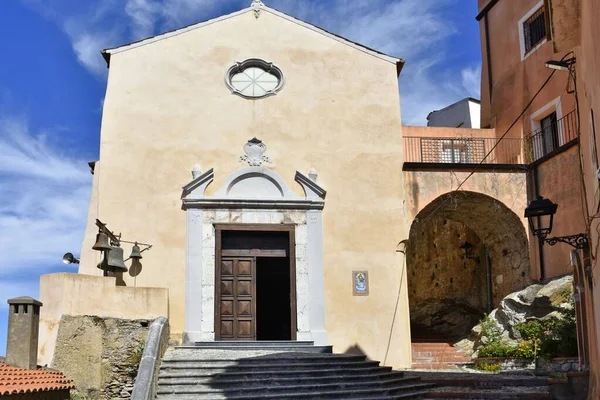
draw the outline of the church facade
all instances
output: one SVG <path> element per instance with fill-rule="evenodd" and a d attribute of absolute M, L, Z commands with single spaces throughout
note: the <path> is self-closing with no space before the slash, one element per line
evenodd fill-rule
<path fill-rule="evenodd" d="M 116 277 L 119 286 L 168 288 L 168 311 L 172 338 L 185 342 L 224 340 L 295 340 L 334 345 L 335 352 L 361 352 L 395 366 L 410 366 L 410 336 L 407 283 L 404 255 L 398 245 L 408 238 L 411 220 L 407 211 L 398 81 L 403 61 L 335 35 L 254 1 L 251 6 L 238 12 L 102 52 L 110 67 L 101 129 L 100 158 L 94 168 L 94 184 L 79 274 L 101 276 L 104 272 L 96 267 L 103 257 L 92 249 L 98 230 L 94 222 L 99 219 L 125 239 L 152 244 L 138 267 Z"/>

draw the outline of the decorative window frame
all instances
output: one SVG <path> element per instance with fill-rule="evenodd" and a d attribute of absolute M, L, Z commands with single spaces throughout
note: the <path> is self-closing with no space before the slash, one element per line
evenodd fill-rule
<path fill-rule="evenodd" d="M 541 130 L 541 121 L 552 113 L 556 113 L 556 117 L 557 121 L 561 120 L 563 117 L 561 97 L 557 97 L 530 115 L 530 133 L 527 135 L 530 135 L 537 131 Z M 534 160 L 538 160 L 544 156 L 539 154 L 534 154 Z M 557 143 L 558 148 L 566 143 Z M 534 149 L 538 149 L 539 143 L 538 145 L 534 145 Z M 562 139 L 559 137 L 559 141 Z"/>
<path fill-rule="evenodd" d="M 551 114 L 551 113 L 556 112 L 557 121 L 558 120 L 562 119 L 563 115 L 561 102 L 561 98 L 557 97 L 530 115 L 530 120 L 531 128 L 530 132 L 534 132 L 541 129 L 541 120 L 545 118 Z"/>
<path fill-rule="evenodd" d="M 521 61 L 523 61 L 540 48 L 548 41 L 547 37 L 542 40 L 537 44 L 527 51 L 526 52 L 525 46 L 524 23 L 526 21 L 535 13 L 545 6 L 544 4 L 544 0 L 540 0 L 537 4 L 532 7 L 518 22 L 518 26 L 520 47 L 521 57 Z M 550 29 L 547 25 L 545 29 Z M 543 12 L 548 12 L 548 9 Z"/>
<path fill-rule="evenodd" d="M 228 70 L 225 75 L 225 83 L 226 85 L 232 93 L 246 99 L 253 100 L 261 99 L 275 95 L 284 87 L 285 79 L 283 72 L 278 66 L 271 62 L 256 58 L 252 58 L 241 62 L 235 62 Z M 236 88 L 232 85 L 231 80 L 234 75 L 251 67 L 256 67 L 265 70 L 278 78 L 278 84 L 273 90 L 267 91 L 263 96 L 248 96 L 243 94 Z"/>

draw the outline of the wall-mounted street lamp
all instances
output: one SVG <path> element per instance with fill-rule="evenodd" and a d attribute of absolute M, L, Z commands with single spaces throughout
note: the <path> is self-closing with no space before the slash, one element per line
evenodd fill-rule
<path fill-rule="evenodd" d="M 65 253 L 62 259 L 63 263 L 68 265 L 71 264 L 79 264 L 80 262 L 81 261 L 72 254 L 73 253 L 67 252 L 69 253 Z"/>
<path fill-rule="evenodd" d="M 473 249 L 474 247 L 470 242 L 466 241 L 465 243 L 460 246 L 465 258 L 473 260 L 479 262 L 480 258 L 480 257 L 473 254 Z"/>
<path fill-rule="evenodd" d="M 566 236 L 548 238 L 553 226 L 553 218 L 557 211 L 558 205 L 549 200 L 540 196 L 535 200 L 533 200 L 525 210 L 525 217 L 529 220 L 529 224 L 533 235 L 539 237 L 543 243 L 547 243 L 552 246 L 560 242 L 565 243 L 577 249 L 584 249 L 589 247 L 588 237 L 587 233 L 583 233 Z"/>
<path fill-rule="evenodd" d="M 96 266 L 104 271 L 104 275 L 107 276 L 107 272 L 127 272 L 128 269 L 124 261 L 132 260 L 135 262 L 142 259 L 142 252 L 152 249 L 152 245 L 148 244 L 123 240 L 120 234 L 116 235 L 108 229 L 104 223 L 97 219 L 96 224 L 99 229 L 95 243 L 92 248 L 103 253 L 104 259 Z M 132 251 L 130 257 L 124 260 L 124 252 L 120 245 L 123 243 L 133 244 Z M 144 246 L 143 250 L 139 246 Z"/>
<path fill-rule="evenodd" d="M 575 57 L 567 59 L 558 61 L 554 60 L 550 60 L 545 63 L 545 66 L 548 68 L 561 71 L 569 71 L 571 66 L 575 64 L 576 60 Z"/>
<path fill-rule="evenodd" d="M 584 261 L 586 264 L 582 265 L 579 255 L 576 251 L 574 255 L 577 261 L 573 264 L 574 268 L 574 295 L 576 314 L 577 337 L 579 360 L 579 366 L 589 366 L 589 358 L 588 349 L 589 341 L 587 335 L 588 329 L 586 315 L 583 283 L 587 277 L 589 285 L 593 285 L 591 268 L 586 265 L 589 261 L 590 257 L 590 251 L 588 233 L 582 233 L 568 236 L 554 237 L 546 237 L 552 232 L 552 227 L 553 217 L 557 210 L 558 205 L 540 196 L 535 200 L 531 202 L 525 210 L 525 217 L 527 217 L 532 230 L 533 235 L 538 237 L 540 242 L 540 252 L 541 254 L 543 244 L 547 243 L 552 246 L 560 242 L 565 243 L 578 250 L 582 250 L 584 255 Z"/>

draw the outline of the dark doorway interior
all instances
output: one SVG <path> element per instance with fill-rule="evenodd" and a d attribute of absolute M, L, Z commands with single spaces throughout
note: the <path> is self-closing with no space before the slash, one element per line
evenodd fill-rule
<path fill-rule="evenodd" d="M 218 304 L 224 298 L 225 302 L 230 301 L 232 296 L 234 304 L 243 295 L 243 308 L 240 303 L 230 308 L 226 302 L 217 321 L 220 327 L 218 338 L 226 337 L 236 340 L 245 340 L 249 337 L 259 341 L 283 341 L 296 340 L 295 285 L 295 270 L 290 249 L 294 247 L 293 230 L 281 230 L 265 231 L 258 229 L 238 230 L 223 230 L 221 234 L 220 249 L 220 260 L 233 260 L 233 268 L 227 269 L 230 264 L 223 265 L 220 270 L 217 285 L 221 290 L 216 293 Z M 253 268 L 237 269 L 246 264 Z M 239 321 L 250 321 L 240 325 Z"/>
<path fill-rule="evenodd" d="M 289 257 L 257 257 L 256 270 L 256 283 L 257 303 L 256 318 L 257 340 L 291 340 L 291 315 L 290 292 L 290 264 Z"/>

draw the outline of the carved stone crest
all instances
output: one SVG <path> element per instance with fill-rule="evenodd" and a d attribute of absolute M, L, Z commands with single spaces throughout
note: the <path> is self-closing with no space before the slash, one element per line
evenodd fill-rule
<path fill-rule="evenodd" d="M 267 149 L 266 145 L 260 140 L 255 137 L 245 144 L 243 148 L 246 155 L 240 157 L 239 161 L 241 162 L 245 161 L 248 162 L 249 166 L 261 166 L 263 162 L 270 163 L 272 162 L 270 158 L 263 155 Z"/>

